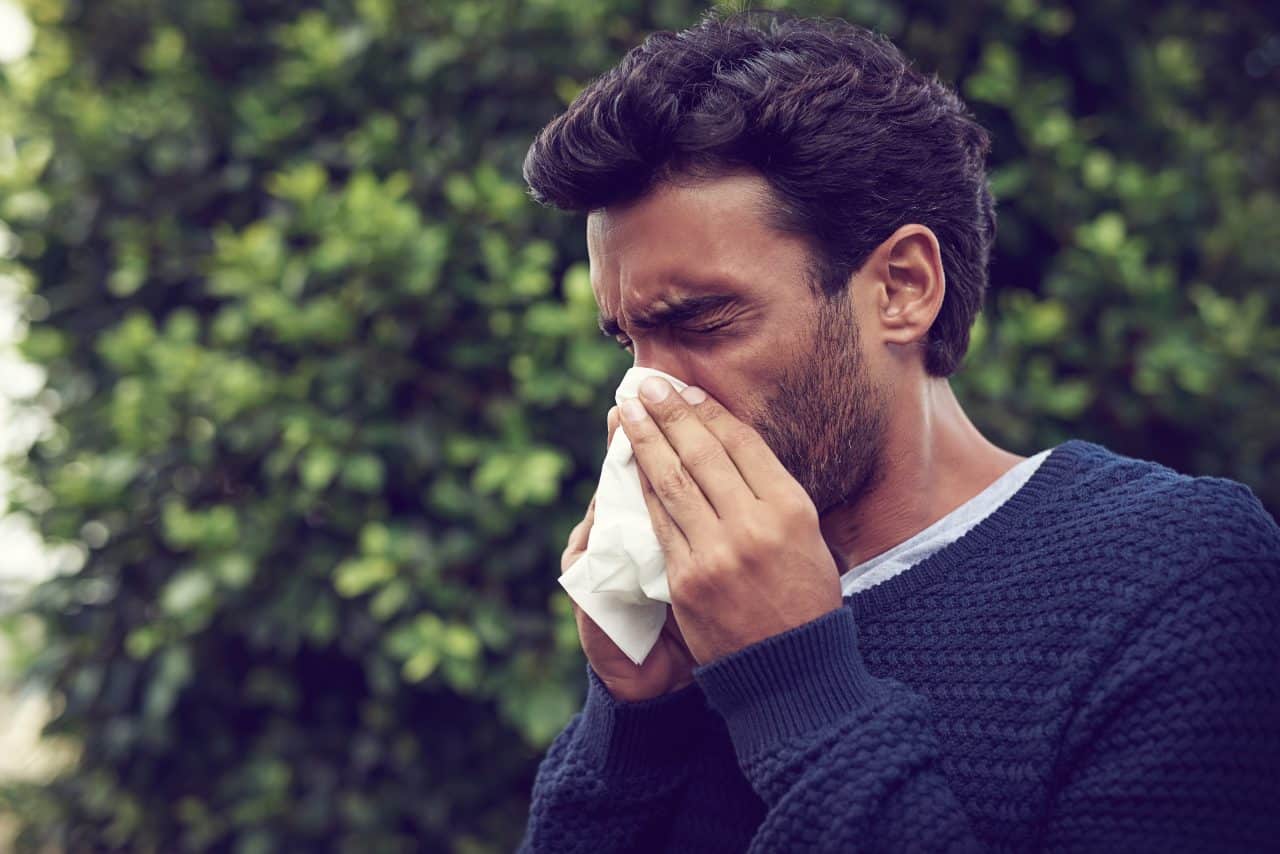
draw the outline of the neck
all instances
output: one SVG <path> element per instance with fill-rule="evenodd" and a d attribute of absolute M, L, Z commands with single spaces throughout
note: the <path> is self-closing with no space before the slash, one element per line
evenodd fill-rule
<path fill-rule="evenodd" d="M 897 393 L 890 405 L 880 458 L 880 475 L 866 491 L 824 513 L 819 524 L 840 573 L 907 540 L 979 493 L 1024 458 L 1001 449 L 986 439 L 966 416 L 946 379 L 929 377 L 914 385 L 910 393 Z"/>

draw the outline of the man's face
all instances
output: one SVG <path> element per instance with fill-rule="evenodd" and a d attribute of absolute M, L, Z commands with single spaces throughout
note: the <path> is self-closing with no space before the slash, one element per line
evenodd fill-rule
<path fill-rule="evenodd" d="M 780 233 L 766 224 L 759 209 L 768 184 L 757 175 L 743 173 L 684 187 L 666 184 L 636 202 L 599 211 L 588 217 L 587 234 L 592 284 L 604 327 L 630 345 L 637 366 L 656 368 L 706 390 L 736 416 L 753 426 L 810 496 L 820 513 L 866 489 L 876 476 L 886 417 L 884 384 L 876 381 L 860 349 L 858 324 L 847 297 L 830 303 L 812 293 L 807 276 L 808 248 L 799 237 Z"/>

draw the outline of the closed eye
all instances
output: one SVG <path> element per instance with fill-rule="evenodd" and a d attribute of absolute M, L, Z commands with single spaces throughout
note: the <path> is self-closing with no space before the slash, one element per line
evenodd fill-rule
<path fill-rule="evenodd" d="M 694 335 L 707 335 L 715 333 L 730 325 L 730 320 L 700 327 L 679 327 L 680 331 Z M 634 343 L 630 337 L 619 331 L 610 336 L 607 332 L 605 337 L 612 337 L 623 350 L 631 353 Z"/>

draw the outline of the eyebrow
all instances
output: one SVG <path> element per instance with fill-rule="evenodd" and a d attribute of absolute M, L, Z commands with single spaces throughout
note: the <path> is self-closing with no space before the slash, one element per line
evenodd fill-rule
<path fill-rule="evenodd" d="M 630 322 L 638 329 L 653 329 L 685 322 L 743 303 L 742 297 L 731 294 L 700 294 L 696 295 L 677 295 L 663 299 L 661 304 L 634 316 Z M 616 319 L 601 313 L 598 318 L 598 325 L 604 335 L 617 336 L 623 332 Z"/>

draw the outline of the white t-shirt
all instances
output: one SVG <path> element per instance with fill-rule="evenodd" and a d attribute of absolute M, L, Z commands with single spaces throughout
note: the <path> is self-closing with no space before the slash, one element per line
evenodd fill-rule
<path fill-rule="evenodd" d="M 1047 449 L 1018 463 L 977 495 L 920 532 L 885 552 L 849 568 L 841 576 L 842 593 L 846 597 L 882 582 L 920 562 L 959 538 L 993 512 L 1022 487 L 1053 449 Z"/>

